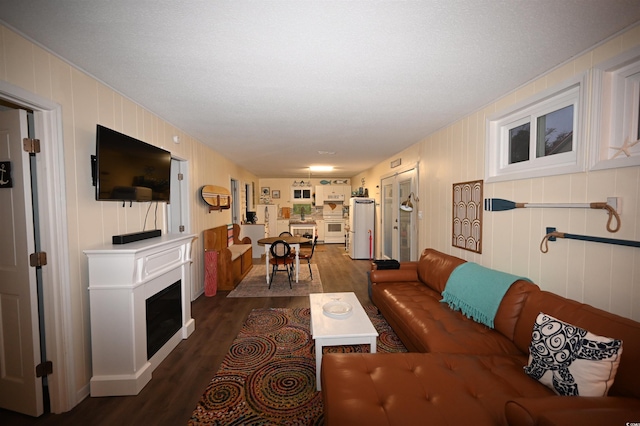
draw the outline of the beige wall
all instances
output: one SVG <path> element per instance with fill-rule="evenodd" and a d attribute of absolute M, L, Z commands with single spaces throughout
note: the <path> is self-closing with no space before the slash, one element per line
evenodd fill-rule
<path fill-rule="evenodd" d="M 424 219 L 419 222 L 419 249 L 430 247 L 500 270 L 529 277 L 544 289 L 640 321 L 640 249 L 634 248 L 564 239 L 550 244 L 548 254 L 540 253 L 539 246 L 547 227 L 556 227 L 559 232 L 640 241 L 640 168 L 632 167 L 490 184 L 484 186 L 484 198 L 500 198 L 521 202 L 548 203 L 582 203 L 606 200 L 610 196 L 622 197 L 621 230 L 613 235 L 605 230 L 607 215 L 601 210 L 577 209 L 519 209 L 502 212 L 484 212 L 482 255 L 451 247 L 452 215 L 452 183 L 484 179 L 486 120 L 488 116 L 568 78 L 588 70 L 597 64 L 640 44 L 640 28 L 636 27 L 568 62 L 513 92 L 496 98 L 495 102 L 426 137 L 423 141 L 352 179 L 359 182 L 361 177 L 365 178 L 371 194 L 382 177 L 396 171 L 389 167 L 390 161 L 401 157 L 403 165 L 414 163 L 419 165 L 419 210 L 424 211 Z"/>
<path fill-rule="evenodd" d="M 552 244 L 549 253 L 541 254 L 538 247 L 546 226 L 577 234 L 602 235 L 606 216 L 599 211 L 517 210 L 506 212 L 484 212 L 483 255 L 478 255 L 451 247 L 451 183 L 484 178 L 485 121 L 487 116 L 640 43 L 640 30 L 635 29 L 587 53 L 512 93 L 505 95 L 492 104 L 427 137 L 421 142 L 350 180 L 355 188 L 364 177 L 371 196 L 380 197 L 376 188 L 383 176 L 391 174 L 390 161 L 401 157 L 403 166 L 414 163 L 419 166 L 419 209 L 424 211 L 424 218 L 419 224 L 419 248 L 431 247 L 504 271 L 528 276 L 543 288 L 640 321 L 640 253 L 639 249 L 564 240 Z M 88 383 L 91 376 L 87 262 L 82 250 L 110 240 L 111 235 L 141 230 L 146 204 L 123 208 L 117 203 L 95 202 L 88 159 L 95 149 L 95 124 L 99 123 L 169 150 L 190 164 L 191 231 L 199 236 L 204 229 L 231 222 L 230 211 L 208 213 L 198 194 L 199 187 L 206 184 L 229 186 L 230 177 L 259 186 L 271 186 L 288 199 L 288 187 L 280 182 L 262 181 L 175 127 L 96 80 L 4 27 L 0 26 L 0 79 L 61 105 L 66 179 L 71 300 L 73 331 L 70 351 L 75 361 L 73 389 L 79 401 L 88 391 Z M 640 240 L 640 216 L 638 212 L 640 171 L 638 167 L 485 185 L 485 197 L 497 197 L 526 202 L 578 202 L 599 201 L 613 195 L 623 198 L 622 229 L 614 238 Z M 194 291 L 202 290 L 202 241 L 196 241 L 194 249 Z M 171 141 L 175 134 L 182 138 L 178 146 Z"/>
<path fill-rule="evenodd" d="M 123 208 L 121 202 L 95 202 L 94 188 L 91 183 L 90 155 L 95 154 L 95 130 L 97 123 L 171 151 L 173 155 L 189 162 L 191 231 L 200 237 L 204 229 L 232 222 L 230 210 L 209 213 L 199 194 L 199 189 L 206 184 L 230 187 L 230 177 L 243 182 L 259 182 L 256 177 L 167 122 L 91 77 L 4 27 L 0 26 L 0 80 L 18 87 L 61 106 L 68 223 L 71 313 L 69 317 L 73 328 L 70 345 L 67 349 L 74 359 L 74 383 L 70 384 L 77 403 L 88 393 L 88 384 L 91 377 L 91 363 L 87 260 L 83 250 L 111 240 L 112 235 L 141 231 L 148 203 L 137 203 Z M 203 290 L 203 260 L 202 237 L 194 243 L 193 258 L 193 294 L 198 295 Z M 165 213 L 161 207 L 157 222 L 166 234 Z M 180 136 L 181 144 L 173 144 L 173 135 Z M 153 216 L 146 221 L 153 223 Z"/>

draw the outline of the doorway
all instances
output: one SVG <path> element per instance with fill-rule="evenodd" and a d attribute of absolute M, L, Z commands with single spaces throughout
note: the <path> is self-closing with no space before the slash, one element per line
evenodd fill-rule
<path fill-rule="evenodd" d="M 31 159 L 31 168 L 35 170 L 34 179 L 37 191 L 32 194 L 30 190 L 25 196 L 31 198 L 38 207 L 37 217 L 32 218 L 38 223 L 41 230 L 39 239 L 40 251 L 46 252 L 46 265 L 39 270 L 42 282 L 42 292 L 40 296 L 44 328 L 42 332 L 46 341 L 47 359 L 52 365 L 52 373 L 47 378 L 51 413 L 60 413 L 70 410 L 82 397 L 77 394 L 73 385 L 75 381 L 73 348 L 70 343 L 73 335 L 71 313 L 71 282 L 69 268 L 69 250 L 67 226 L 68 215 L 66 209 L 66 191 L 61 118 L 62 114 L 60 105 L 6 82 L 0 80 L 0 103 L 10 109 L 21 109 L 33 111 L 33 136 L 41 141 L 41 152 Z M 36 359 L 40 359 L 40 352 L 27 355 Z"/>
<path fill-rule="evenodd" d="M 22 141 L 29 138 L 28 112 L 21 109 L 8 109 L 0 112 L 0 212 L 0 234 L 2 242 L 0 249 L 0 280 L 3 284 L 0 291 L 0 323 L 4 324 L 0 346 L 0 360 L 3 368 L 0 377 L 0 407 L 37 417 L 44 413 L 48 400 L 43 378 L 36 374 L 36 368 L 42 361 L 45 350 L 41 333 L 42 310 L 38 308 L 42 287 L 38 280 L 38 268 L 30 266 L 29 258 L 32 253 L 36 253 L 36 243 L 38 239 L 37 208 L 32 194 L 37 194 L 34 177 L 31 168 L 31 154 L 22 149 Z"/>
<path fill-rule="evenodd" d="M 413 168 L 382 179 L 381 184 L 381 195 L 382 199 L 381 214 L 382 218 L 381 253 L 383 259 L 394 259 L 400 261 L 406 261 L 417 260 L 417 222 L 418 212 L 416 195 L 418 178 L 417 168 Z M 415 208 L 411 211 L 400 210 L 401 205 L 410 197 Z"/>
<path fill-rule="evenodd" d="M 231 195 L 231 199 L 232 223 L 235 224 L 239 224 L 241 223 L 240 219 L 241 215 L 240 200 L 241 202 L 240 194 L 239 181 L 233 178 L 230 178 Z"/>
<path fill-rule="evenodd" d="M 189 162 L 173 157 L 172 156 L 171 163 L 170 201 L 167 206 L 168 218 L 168 233 L 190 233 L 190 219 L 189 208 L 190 204 L 188 199 L 189 189 Z"/>

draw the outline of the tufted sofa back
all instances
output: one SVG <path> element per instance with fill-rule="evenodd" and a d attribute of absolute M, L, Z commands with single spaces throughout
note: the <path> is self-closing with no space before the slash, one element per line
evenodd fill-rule
<path fill-rule="evenodd" d="M 427 248 L 422 253 L 417 267 L 417 271 L 419 279 L 434 291 L 441 293 L 445 289 L 447 281 L 452 271 L 458 266 L 466 262 L 466 261 L 460 258 L 437 251 L 433 249 Z M 528 296 L 532 292 L 539 291 L 538 286 L 527 281 L 519 280 L 509 289 L 505 295 L 495 318 L 495 329 L 503 334 L 510 339 L 513 340 L 517 320 Z"/>
<path fill-rule="evenodd" d="M 505 295 L 495 317 L 495 329 L 513 341 L 522 354 L 528 354 L 532 337 L 533 325 L 537 316 L 541 312 L 551 315 L 561 320 L 585 329 L 595 334 L 623 340 L 623 352 L 614 383 L 609 395 L 626 396 L 640 398 L 640 368 L 636 367 L 640 364 L 640 323 L 546 291 L 541 291 L 537 285 L 520 279 L 512 285 Z M 424 284 L 440 294 L 444 289 L 451 272 L 466 260 L 431 249 L 424 249 L 417 266 L 418 277 Z"/>
<path fill-rule="evenodd" d="M 539 313 L 543 312 L 563 321 L 587 330 L 597 335 L 623 340 L 623 350 L 614 383 L 609 393 L 610 396 L 640 397 L 640 352 L 640 323 L 602 310 L 589 305 L 583 304 L 546 291 L 540 291 L 530 294 L 526 301 L 516 325 L 514 341 L 519 349 L 525 353 L 529 353 L 529 345 L 531 341 L 534 322 Z"/>
<path fill-rule="evenodd" d="M 448 279 L 452 271 L 458 266 L 466 261 L 457 257 L 446 254 L 433 249 L 428 248 L 423 251 L 420 258 L 417 271 L 419 279 L 429 287 L 439 293 L 443 292 Z"/>

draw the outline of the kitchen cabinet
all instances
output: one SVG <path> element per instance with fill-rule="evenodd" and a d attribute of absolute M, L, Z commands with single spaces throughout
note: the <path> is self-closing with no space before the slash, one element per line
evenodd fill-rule
<path fill-rule="evenodd" d="M 289 220 L 287 219 L 279 219 L 277 220 L 276 231 L 276 235 L 273 236 L 278 236 L 283 232 L 289 232 Z"/>
<path fill-rule="evenodd" d="M 345 198 L 345 204 L 348 204 L 349 202 L 350 197 L 351 199 L 352 190 L 350 185 L 344 185 L 342 188 Z"/>
<path fill-rule="evenodd" d="M 257 204 L 256 207 L 256 213 L 255 218 L 257 224 L 265 224 L 265 237 L 270 237 L 274 236 L 277 226 L 276 224 L 278 216 L 278 206 L 271 204 Z"/>
<path fill-rule="evenodd" d="M 325 238 L 325 221 L 322 219 L 316 219 L 316 230 L 318 238 L 318 241 L 320 241 L 324 242 Z"/>
<path fill-rule="evenodd" d="M 344 196 L 344 201 L 346 203 L 351 196 L 351 187 L 348 185 L 317 185 L 316 188 L 316 205 L 321 205 L 326 202 L 343 201 L 342 199 L 336 199 Z"/>
<path fill-rule="evenodd" d="M 323 204 L 324 200 L 324 185 L 317 185 L 315 188 L 315 204 L 316 206 L 320 206 Z"/>

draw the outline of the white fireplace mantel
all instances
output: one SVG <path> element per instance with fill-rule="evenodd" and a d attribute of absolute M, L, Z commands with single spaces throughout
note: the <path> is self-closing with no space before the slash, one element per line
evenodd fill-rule
<path fill-rule="evenodd" d="M 84 251 L 88 259 L 93 374 L 90 384 L 91 396 L 137 395 L 151 379 L 152 372 L 178 344 L 182 339 L 186 339 L 195 329 L 195 322 L 191 316 L 191 258 L 193 235 L 168 234 L 163 236 L 121 245 L 109 244 Z M 151 358 L 147 360 L 146 317 L 146 299 L 173 284 L 181 279 L 182 327 Z"/>

